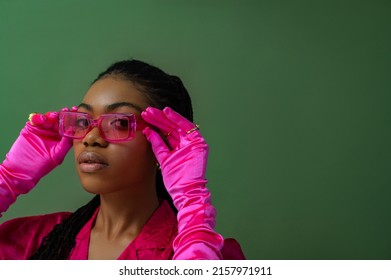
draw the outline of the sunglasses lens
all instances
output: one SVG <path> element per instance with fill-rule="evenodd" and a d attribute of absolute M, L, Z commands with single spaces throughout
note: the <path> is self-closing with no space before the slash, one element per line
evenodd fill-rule
<path fill-rule="evenodd" d="M 102 121 L 101 122 L 101 131 L 105 138 L 110 141 L 116 141 L 129 140 L 133 138 L 134 134 L 135 120 L 134 115 L 126 116 L 113 114 L 112 116 L 109 115 L 101 116 Z"/>
<path fill-rule="evenodd" d="M 105 140 L 114 142 L 117 141 L 125 141 L 133 139 L 136 126 L 136 120 L 134 115 L 130 114 L 125 115 L 123 114 L 109 114 L 103 115 L 97 120 L 92 120 L 87 114 L 76 112 L 62 112 L 60 115 L 60 126 L 59 126 L 61 135 L 75 139 L 81 139 L 85 137 L 93 127 L 98 126 L 100 130 L 101 135 Z"/>
<path fill-rule="evenodd" d="M 89 130 L 90 124 L 88 116 L 80 113 L 73 113 L 75 112 L 69 113 L 67 112 L 60 115 L 60 130 L 62 135 L 68 137 L 75 138 L 77 139 L 82 138 L 87 134 Z"/>

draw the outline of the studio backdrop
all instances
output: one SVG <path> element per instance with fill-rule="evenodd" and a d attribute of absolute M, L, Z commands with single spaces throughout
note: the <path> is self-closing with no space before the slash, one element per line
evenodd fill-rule
<path fill-rule="evenodd" d="M 114 61 L 131 58 L 140 59 L 181 77 L 193 100 L 195 119 L 210 147 L 207 177 L 217 212 L 217 230 L 226 237 L 236 237 L 249 259 L 391 259 L 391 226 L 389 219 L 391 212 L 390 94 L 391 90 L 391 1 L 205 1 L 100 1 L 0 0 L 0 154 L 3 159 L 31 112 L 44 112 L 78 104 L 96 76 Z M 86 203 L 92 196 L 83 190 L 76 175 L 72 150 L 62 165 L 40 181 L 34 190 L 18 199 L 3 216 L 0 222 L 23 216 L 75 210 Z"/>

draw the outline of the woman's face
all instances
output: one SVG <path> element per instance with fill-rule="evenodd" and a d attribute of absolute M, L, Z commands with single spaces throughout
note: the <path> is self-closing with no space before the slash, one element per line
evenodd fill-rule
<path fill-rule="evenodd" d="M 152 150 L 150 144 L 146 139 L 141 130 L 136 131 L 134 138 L 125 142 L 109 142 L 103 139 L 98 128 L 94 127 L 82 140 L 74 140 L 73 144 L 76 168 L 83 186 L 88 192 L 99 194 L 106 194 L 124 190 L 129 191 L 133 194 L 146 191 L 146 189 L 155 188 L 156 160 Z M 99 118 L 101 114 L 116 113 L 131 113 L 135 115 L 138 121 L 142 121 L 140 114 L 148 105 L 142 93 L 130 82 L 125 80 L 114 78 L 110 76 L 97 81 L 93 84 L 88 91 L 79 107 L 78 111 L 90 114 L 93 119 Z"/>

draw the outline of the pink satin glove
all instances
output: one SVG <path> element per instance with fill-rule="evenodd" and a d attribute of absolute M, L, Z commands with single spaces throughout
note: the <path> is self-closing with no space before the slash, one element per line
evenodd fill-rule
<path fill-rule="evenodd" d="M 6 211 L 11 204 L 14 203 L 18 195 L 26 193 L 32 189 L 37 184 L 39 180 L 57 166 L 62 163 L 67 153 L 72 146 L 72 140 L 65 138 L 61 138 L 58 132 L 58 112 L 49 112 L 45 114 L 34 114 L 21 131 L 19 136 L 14 143 L 0 167 L 0 214 Z M 60 111 L 69 111 L 69 108 L 64 108 Z M 74 107 L 70 110 L 76 111 L 78 107 Z"/>
<path fill-rule="evenodd" d="M 205 176 L 208 154 L 208 146 L 194 124 L 167 106 L 163 111 L 150 107 L 142 113 L 143 119 L 166 134 L 171 150 L 166 144 L 158 132 L 148 127 L 143 132 L 151 144 L 155 155 L 161 167 L 164 184 L 178 211 L 177 217 L 178 221 L 178 234 L 173 243 L 174 255 L 173 259 L 221 259 L 221 250 L 224 241 L 222 236 L 214 231 L 216 211 L 212 205 L 210 192 L 206 187 L 207 181 Z"/>

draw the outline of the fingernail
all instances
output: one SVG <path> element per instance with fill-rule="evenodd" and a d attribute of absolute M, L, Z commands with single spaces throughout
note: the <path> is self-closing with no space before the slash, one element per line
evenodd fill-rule
<path fill-rule="evenodd" d="M 45 120 L 44 116 L 40 114 L 36 114 L 32 116 L 31 121 L 34 125 L 38 125 L 42 124 Z"/>

